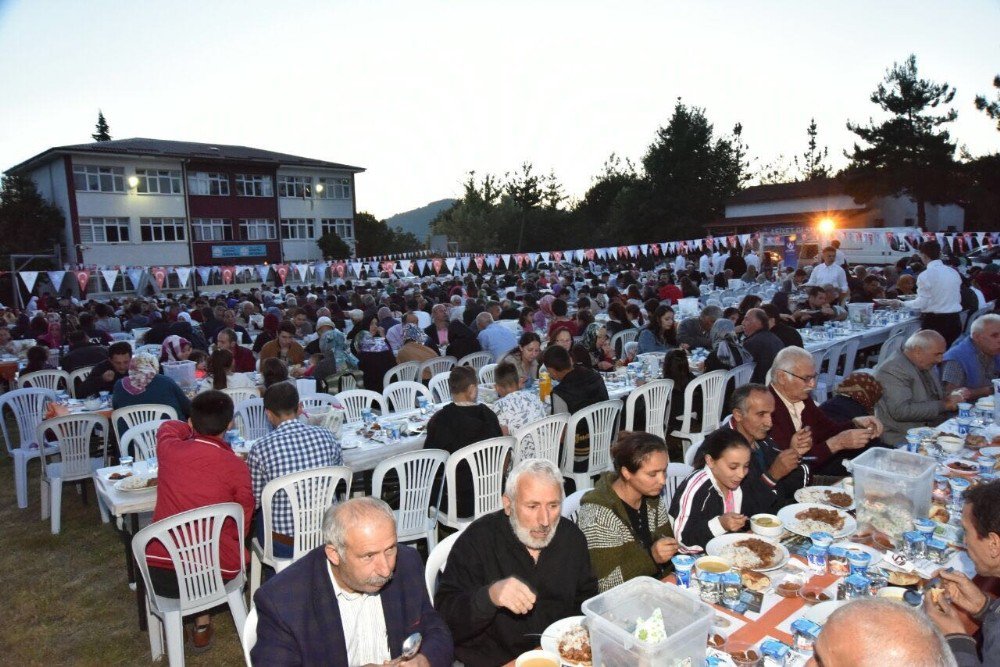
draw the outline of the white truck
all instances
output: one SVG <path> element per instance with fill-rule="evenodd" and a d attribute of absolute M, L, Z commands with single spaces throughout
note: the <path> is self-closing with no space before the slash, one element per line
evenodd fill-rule
<path fill-rule="evenodd" d="M 892 227 L 890 228 L 848 228 L 834 231 L 826 235 L 813 235 L 813 239 L 802 244 L 798 263 L 800 267 L 815 264 L 821 261 L 820 252 L 835 239 L 841 242 L 840 248 L 849 264 L 880 265 L 894 264 L 901 259 L 913 257 L 919 250 L 906 237 L 922 238 L 922 231 L 916 227 Z M 891 232 L 891 239 L 886 233 Z"/>

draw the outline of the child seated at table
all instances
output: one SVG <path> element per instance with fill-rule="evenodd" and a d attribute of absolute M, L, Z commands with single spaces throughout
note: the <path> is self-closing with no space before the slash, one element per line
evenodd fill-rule
<path fill-rule="evenodd" d="M 680 484 L 673 497 L 669 513 L 674 522 L 674 533 L 680 542 L 680 552 L 694 554 L 703 552 L 706 544 L 713 538 L 731 532 L 743 532 L 748 526 L 748 516 L 767 510 L 768 505 L 754 479 L 746 477 L 750 466 L 751 448 L 742 435 L 730 428 L 721 428 L 709 434 L 699 448 L 694 465 L 695 471 Z"/>

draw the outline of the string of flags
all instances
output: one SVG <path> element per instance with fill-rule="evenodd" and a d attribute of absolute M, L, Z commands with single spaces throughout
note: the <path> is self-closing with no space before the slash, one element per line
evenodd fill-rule
<path fill-rule="evenodd" d="M 429 251 L 343 260 L 254 265 L 118 267 L 81 267 L 50 271 L 18 271 L 28 293 L 33 291 L 40 276 L 44 274 L 57 294 L 70 274 L 84 296 L 90 290 L 93 280 L 97 291 L 138 291 L 149 280 L 162 290 L 168 286 L 168 277 L 175 274 L 177 282 L 169 287 L 186 289 L 193 280 L 202 286 L 214 283 L 224 285 L 272 281 L 282 286 L 291 280 L 320 282 L 338 279 L 354 279 L 401 271 L 418 276 L 490 271 L 532 268 L 539 264 L 565 262 L 580 265 L 591 262 L 648 258 L 665 259 L 687 254 L 733 248 L 743 249 L 749 244 L 782 245 L 787 236 L 754 233 L 611 247 L 518 253 L 436 253 Z M 904 236 L 914 247 L 924 240 L 937 240 L 945 250 L 957 255 L 985 246 L 991 247 L 1000 241 L 1000 232 L 914 233 Z M 843 241 L 870 243 L 894 240 L 894 231 L 854 231 L 847 229 L 834 232 Z"/>

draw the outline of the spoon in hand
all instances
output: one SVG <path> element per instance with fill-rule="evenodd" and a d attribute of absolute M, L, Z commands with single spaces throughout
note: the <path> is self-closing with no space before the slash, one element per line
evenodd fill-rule
<path fill-rule="evenodd" d="M 402 645 L 402 652 L 400 656 L 390 661 L 387 665 L 397 665 L 402 662 L 410 660 L 416 656 L 419 651 L 422 641 L 422 637 L 421 633 L 417 632 L 408 636 L 404 641 Z"/>

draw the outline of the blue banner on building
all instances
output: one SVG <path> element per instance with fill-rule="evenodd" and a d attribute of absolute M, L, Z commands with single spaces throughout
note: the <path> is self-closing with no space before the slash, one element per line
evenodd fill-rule
<path fill-rule="evenodd" d="M 794 268 L 797 266 L 798 256 L 798 250 L 795 236 L 786 236 L 784 239 L 783 263 L 785 268 Z"/>
<path fill-rule="evenodd" d="M 214 245 L 211 249 L 213 258 L 228 258 L 251 257 L 266 257 L 267 253 L 266 245 L 259 244 L 253 245 Z"/>

